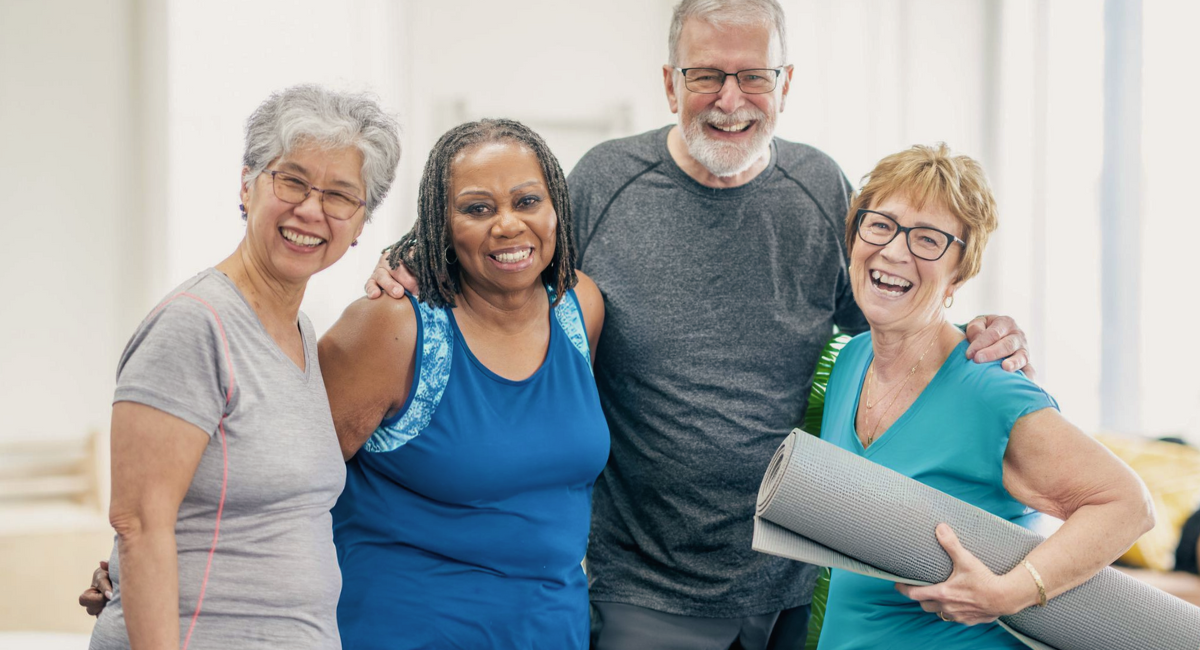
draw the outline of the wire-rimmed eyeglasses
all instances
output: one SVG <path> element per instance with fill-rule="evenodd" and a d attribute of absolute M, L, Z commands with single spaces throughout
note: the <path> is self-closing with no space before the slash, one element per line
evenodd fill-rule
<path fill-rule="evenodd" d="M 729 73 L 713 68 L 674 68 L 683 75 L 685 86 L 691 92 L 702 94 L 715 94 L 720 92 L 728 76 L 734 76 L 741 91 L 747 94 L 763 94 L 771 92 L 776 88 L 778 80 L 786 66 L 777 68 L 759 69 L 747 69 Z"/>
<path fill-rule="evenodd" d="M 858 235 L 861 240 L 869 244 L 882 247 L 888 245 L 901 233 L 905 234 L 907 247 L 915 257 L 928 261 L 937 261 L 943 256 L 953 243 L 958 243 L 965 248 L 966 242 L 953 234 L 931 227 L 903 227 L 891 216 L 868 209 L 859 209 L 856 214 Z"/>
<path fill-rule="evenodd" d="M 348 193 L 338 190 L 319 189 L 300 177 L 281 171 L 265 169 L 263 171 L 271 175 L 274 194 L 279 200 L 292 204 L 302 204 L 314 190 L 320 193 L 322 209 L 328 217 L 338 220 L 349 220 L 359 209 L 366 205 L 364 201 Z"/>

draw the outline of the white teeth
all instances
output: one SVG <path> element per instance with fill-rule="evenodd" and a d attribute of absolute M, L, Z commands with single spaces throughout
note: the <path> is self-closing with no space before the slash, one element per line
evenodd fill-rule
<path fill-rule="evenodd" d="M 750 122 L 741 122 L 730 125 L 721 125 L 713 124 L 714 127 L 725 132 L 739 132 L 746 129 L 750 124 Z"/>
<path fill-rule="evenodd" d="M 877 270 L 871 270 L 871 277 L 878 282 L 883 284 L 887 284 L 904 288 L 912 287 L 912 283 L 902 278 L 888 275 Z"/>
<path fill-rule="evenodd" d="M 519 251 L 506 253 L 499 253 L 492 256 L 502 263 L 514 263 L 526 259 L 531 252 L 531 249 L 523 249 Z"/>
<path fill-rule="evenodd" d="M 311 247 L 317 246 L 325 241 L 320 238 L 301 234 L 286 228 L 281 228 L 279 232 L 289 241 L 300 246 Z"/>

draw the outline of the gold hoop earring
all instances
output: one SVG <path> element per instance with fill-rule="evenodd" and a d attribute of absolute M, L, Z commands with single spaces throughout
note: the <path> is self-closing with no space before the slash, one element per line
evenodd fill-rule
<path fill-rule="evenodd" d="M 948 295 L 943 302 L 944 307 L 947 309 L 951 308 L 954 302 L 954 295 Z"/>

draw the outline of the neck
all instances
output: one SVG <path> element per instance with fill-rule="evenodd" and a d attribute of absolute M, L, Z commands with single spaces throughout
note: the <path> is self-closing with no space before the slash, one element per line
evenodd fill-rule
<path fill-rule="evenodd" d="M 688 150 L 679 125 L 674 125 L 668 135 L 668 150 L 674 161 L 687 175 L 706 187 L 725 189 L 742 186 L 750 182 L 765 170 L 770 160 L 769 148 L 745 171 L 729 176 L 716 176 L 692 157 Z"/>
<path fill-rule="evenodd" d="M 539 283 L 529 288 L 516 291 L 491 291 L 477 287 L 469 280 L 464 278 L 461 284 L 462 289 L 458 297 L 456 311 L 459 316 L 465 316 L 475 323 L 492 331 L 509 334 L 523 331 L 539 323 L 546 317 L 549 301 L 544 287 Z"/>
<path fill-rule="evenodd" d="M 300 306 L 307 283 L 295 284 L 284 282 L 273 276 L 248 250 L 247 243 L 244 239 L 233 253 L 215 267 L 230 278 L 242 293 L 261 320 L 271 329 L 271 325 L 293 326 L 297 319 Z"/>
<path fill-rule="evenodd" d="M 908 375 L 923 356 L 922 366 L 932 367 L 931 360 L 939 366 L 948 354 L 947 348 L 957 344 L 962 335 L 957 329 L 944 320 L 939 319 L 922 327 L 900 331 L 889 331 L 872 328 L 872 344 L 874 355 L 874 371 L 881 382 L 889 382 Z"/>

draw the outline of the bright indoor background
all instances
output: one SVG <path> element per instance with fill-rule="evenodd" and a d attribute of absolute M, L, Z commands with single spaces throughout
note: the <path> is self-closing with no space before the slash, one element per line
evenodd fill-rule
<path fill-rule="evenodd" d="M 567 170 L 594 144 L 673 123 L 661 85 L 672 0 L 438 0 L 0 0 L 0 178 L 5 180 L 3 234 L 12 246 L 0 259 L 0 450 L 47 442 L 67 448 L 95 431 L 102 459 L 116 364 L 128 336 L 165 291 L 232 252 L 244 232 L 237 206 L 244 120 L 270 91 L 304 81 L 372 91 L 403 123 L 403 159 L 393 190 L 354 250 L 311 282 L 303 307 L 321 332 L 358 296 L 381 248 L 410 228 L 424 156 L 442 131 L 462 121 L 487 116 L 516 117 L 543 133 Z M 984 163 L 1001 204 L 1001 226 L 989 247 L 982 274 L 962 290 L 951 314 L 961 323 L 980 313 L 1011 314 L 1026 330 L 1041 383 L 1058 399 L 1066 415 L 1085 429 L 1151 437 L 1182 436 L 1200 444 L 1200 345 L 1190 339 L 1196 308 L 1189 261 L 1200 241 L 1191 231 L 1198 134 L 1194 25 L 1200 23 L 1200 4 L 1165 0 L 785 0 L 794 77 L 777 136 L 818 146 L 837 160 L 855 185 L 878 158 L 913 144 L 942 141 Z M 0 628 L 87 633 L 91 622 L 72 602 L 111 543 L 100 498 L 87 516 L 50 514 L 49 509 L 0 510 Z M 50 531 L 36 552 L 20 551 L 11 538 Z"/>

